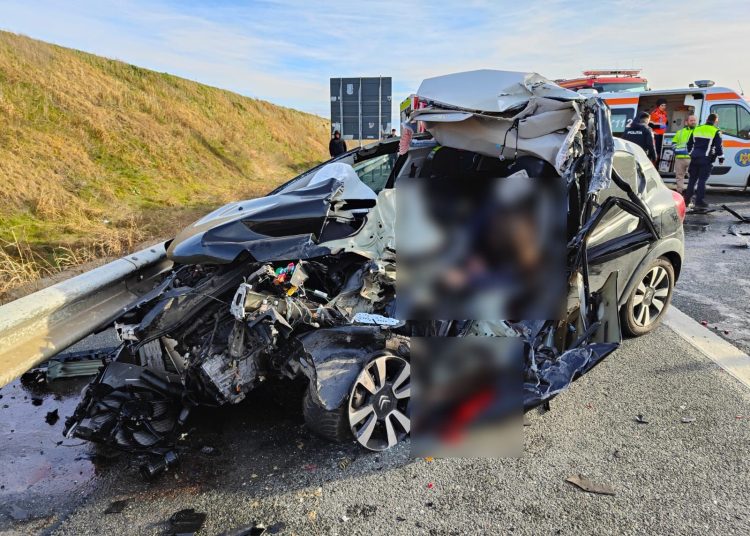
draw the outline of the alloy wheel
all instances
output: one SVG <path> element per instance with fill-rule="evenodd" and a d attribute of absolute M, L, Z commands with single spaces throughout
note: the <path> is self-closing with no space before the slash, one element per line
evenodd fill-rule
<path fill-rule="evenodd" d="M 639 284 L 635 291 L 633 302 L 633 319 L 638 326 L 646 327 L 653 323 L 661 314 L 664 309 L 669 292 L 671 282 L 667 270 L 661 266 L 655 266 L 647 273 Z"/>
<path fill-rule="evenodd" d="M 381 451 L 392 447 L 407 436 L 410 431 L 409 405 L 410 399 L 410 363 L 403 358 L 390 354 L 383 354 L 374 358 L 365 366 L 356 379 L 349 398 L 348 414 L 351 430 L 358 442 L 368 450 Z"/>

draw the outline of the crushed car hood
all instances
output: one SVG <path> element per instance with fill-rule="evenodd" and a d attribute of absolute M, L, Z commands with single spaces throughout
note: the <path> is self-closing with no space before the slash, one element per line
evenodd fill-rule
<path fill-rule="evenodd" d="M 355 220 L 375 205 L 376 196 L 358 177 L 350 165 L 332 162 L 289 188 L 267 196 L 228 204 L 203 217 L 180 232 L 168 247 L 167 256 L 179 264 L 224 264 L 232 262 L 243 252 L 248 252 L 255 261 L 286 259 L 306 259 L 330 253 L 330 248 L 319 245 L 324 229 L 339 226 L 333 233 L 336 238 L 347 236 L 356 230 Z"/>

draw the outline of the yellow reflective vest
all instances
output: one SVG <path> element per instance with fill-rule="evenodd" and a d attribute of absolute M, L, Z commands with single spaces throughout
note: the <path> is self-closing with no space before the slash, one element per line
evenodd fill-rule
<path fill-rule="evenodd" d="M 687 146 L 690 138 L 694 131 L 694 127 L 684 127 L 676 132 L 672 140 L 673 146 L 674 146 L 675 158 L 690 158 Z"/>

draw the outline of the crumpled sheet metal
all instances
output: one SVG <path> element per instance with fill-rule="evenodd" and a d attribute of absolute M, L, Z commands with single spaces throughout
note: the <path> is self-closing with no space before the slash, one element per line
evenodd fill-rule
<path fill-rule="evenodd" d="M 314 330 L 299 336 L 305 355 L 309 357 L 312 367 L 303 366 L 303 371 L 316 388 L 313 392 L 319 399 L 322 406 L 329 410 L 334 410 L 339 407 L 347 396 L 356 377 L 364 365 L 375 353 L 384 349 L 386 342 L 386 333 L 378 326 L 339 326 L 331 328 Z"/>
<path fill-rule="evenodd" d="M 589 184 L 588 194 L 594 193 L 609 187 L 611 182 L 613 157 L 615 151 L 614 138 L 611 131 L 610 114 L 609 109 L 602 100 L 596 97 L 592 97 L 586 103 L 586 107 L 592 110 L 593 116 L 596 120 L 596 145 L 594 149 L 594 167 Z"/>
<path fill-rule="evenodd" d="M 597 343 L 582 347 L 576 348 L 566 351 L 554 360 L 546 360 L 537 368 L 534 356 L 530 356 L 534 365 L 532 370 L 536 377 L 536 381 L 525 381 L 524 386 L 524 408 L 531 408 L 551 398 L 568 387 L 576 378 L 587 372 L 618 347 L 617 343 Z"/>
<path fill-rule="evenodd" d="M 487 156 L 501 158 L 512 158 L 517 154 L 530 154 L 543 159 L 553 165 L 562 173 L 559 154 L 569 154 L 567 143 L 572 143 L 566 131 L 580 128 L 580 112 L 575 102 L 562 102 L 551 99 L 532 97 L 520 112 L 511 117 L 500 117 L 486 114 L 435 108 L 420 109 L 415 111 L 409 119 L 423 121 L 434 138 L 442 145 L 472 151 Z"/>
<path fill-rule="evenodd" d="M 376 206 L 371 209 L 363 226 L 358 232 L 346 238 L 324 242 L 319 245 L 329 248 L 332 254 L 336 254 L 342 251 L 356 253 L 368 259 L 395 260 L 396 193 L 396 189 L 384 189 L 378 194 Z"/>
<path fill-rule="evenodd" d="M 563 88 L 537 73 L 532 73 L 483 69 L 450 74 L 426 79 L 420 84 L 417 95 L 426 100 L 470 111 L 478 111 L 500 113 L 521 108 L 533 97 L 544 97 L 565 100 L 579 100 L 583 98 L 577 93 Z"/>

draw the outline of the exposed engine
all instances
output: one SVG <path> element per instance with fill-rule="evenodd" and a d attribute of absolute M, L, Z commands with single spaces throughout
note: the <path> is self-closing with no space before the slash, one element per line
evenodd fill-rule
<path fill-rule="evenodd" d="M 67 434 L 133 451 L 167 453 L 194 405 L 238 404 L 258 383 L 268 378 L 296 378 L 304 374 L 312 382 L 318 381 L 315 363 L 315 338 L 310 338 L 312 348 L 305 349 L 306 335 L 339 329 L 368 338 L 369 344 L 359 345 L 359 352 L 370 353 L 390 345 L 403 353 L 409 346 L 395 333 L 404 324 L 388 316 L 394 293 L 392 274 L 381 262 L 356 260 L 347 254 L 319 260 L 261 264 L 240 262 L 222 267 L 184 266 L 174 271 L 151 294 L 129 307 L 115 327 L 122 342 L 115 359 L 85 391 L 83 401 L 67 423 Z"/>

